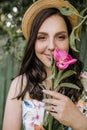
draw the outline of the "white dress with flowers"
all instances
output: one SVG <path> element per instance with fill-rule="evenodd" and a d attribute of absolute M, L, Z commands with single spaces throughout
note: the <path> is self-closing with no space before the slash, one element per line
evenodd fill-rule
<path fill-rule="evenodd" d="M 43 122 L 44 110 L 44 103 L 41 102 L 36 100 L 24 100 L 22 104 L 22 116 L 23 122 L 24 130 L 34 130 L 34 125 L 36 125 L 41 126 Z"/>
<path fill-rule="evenodd" d="M 34 127 L 34 125 L 42 126 L 43 122 L 44 112 L 44 103 L 41 102 L 36 100 L 24 100 L 22 104 L 22 116 L 23 122 L 24 130 L 35 130 Z M 84 100 L 80 100 L 77 105 L 78 108 L 84 115 L 85 116 L 87 117 L 87 102 L 84 102 Z M 67 128 L 64 130 L 72 130 L 72 128 Z"/>

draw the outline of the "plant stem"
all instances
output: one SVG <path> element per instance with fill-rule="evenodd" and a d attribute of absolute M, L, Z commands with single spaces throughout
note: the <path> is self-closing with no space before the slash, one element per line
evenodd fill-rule
<path fill-rule="evenodd" d="M 53 120 L 53 118 L 49 112 L 49 123 L 48 130 L 52 130 Z"/>
<path fill-rule="evenodd" d="M 87 18 L 87 14 L 80 23 L 75 27 L 74 26 L 74 30 L 80 27 Z"/>

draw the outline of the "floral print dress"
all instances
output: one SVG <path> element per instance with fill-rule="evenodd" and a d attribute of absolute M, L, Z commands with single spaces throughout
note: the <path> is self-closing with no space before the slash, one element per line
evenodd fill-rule
<path fill-rule="evenodd" d="M 24 130 L 35 130 L 35 127 L 38 126 L 42 126 L 44 113 L 44 103 L 41 102 L 36 100 L 24 100 L 22 104 L 22 116 L 23 122 Z"/>

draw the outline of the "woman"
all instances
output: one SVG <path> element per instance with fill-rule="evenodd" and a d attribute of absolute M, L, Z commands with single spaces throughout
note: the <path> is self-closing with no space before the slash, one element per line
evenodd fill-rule
<path fill-rule="evenodd" d="M 14 79 L 11 85 L 8 95 L 6 103 L 3 126 L 3 130 L 21 130 L 22 119 L 23 120 L 23 124 L 25 128 L 25 130 L 44 130 L 43 125 L 44 107 L 44 103 L 48 103 L 49 105 L 44 108 L 49 111 L 52 115 L 54 118 L 54 123 L 52 129 L 55 130 L 55 121 L 59 122 L 67 126 L 67 129 L 70 129 L 70 127 L 75 130 L 87 130 L 87 120 L 79 110 L 77 107 L 78 100 L 82 93 L 83 89 L 83 87 L 79 79 L 82 68 L 82 64 L 78 57 L 77 53 L 70 47 L 69 41 L 69 37 L 71 33 L 73 27 L 77 25 L 78 16 L 74 14 L 71 15 L 67 17 L 61 14 L 59 10 L 61 8 L 65 6 L 67 8 L 72 8 L 76 11 L 77 15 L 78 13 L 71 4 L 66 1 L 60 0 L 62 1 L 56 0 L 39 0 L 33 4 L 26 12 L 23 18 L 22 27 L 23 33 L 25 37 L 28 42 L 26 47 L 24 56 L 22 64 L 19 75 L 16 79 Z M 74 70 L 78 73 L 77 74 L 68 78 L 67 77 L 67 81 L 75 84 L 80 88 L 79 90 L 75 89 L 67 88 L 65 87 L 58 90 L 58 92 L 50 91 L 50 87 L 52 84 L 51 80 L 47 80 L 47 79 L 51 74 L 51 69 L 50 71 L 51 63 L 51 52 L 52 54 L 55 48 L 59 50 L 63 50 L 69 53 L 73 58 L 77 58 L 78 60 L 75 64 L 70 66 L 70 69 Z M 46 90 L 42 90 L 40 84 L 44 84 L 46 86 Z M 54 98 L 48 99 L 44 98 L 46 94 L 51 96 Z M 64 92 L 64 95 L 61 93 Z M 72 95 L 73 99 L 71 100 Z M 43 103 L 42 101 L 43 98 Z"/>

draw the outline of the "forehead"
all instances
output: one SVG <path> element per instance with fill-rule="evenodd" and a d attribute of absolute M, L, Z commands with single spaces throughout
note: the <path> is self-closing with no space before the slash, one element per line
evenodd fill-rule
<path fill-rule="evenodd" d="M 44 21 L 40 27 L 38 32 L 42 31 L 46 31 L 59 30 L 67 30 L 67 26 L 63 18 L 60 16 L 56 14 L 57 15 L 53 15 L 49 17 Z"/>

